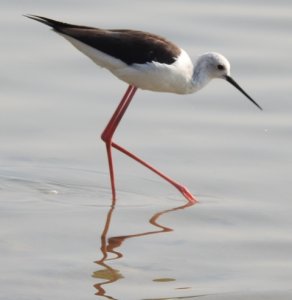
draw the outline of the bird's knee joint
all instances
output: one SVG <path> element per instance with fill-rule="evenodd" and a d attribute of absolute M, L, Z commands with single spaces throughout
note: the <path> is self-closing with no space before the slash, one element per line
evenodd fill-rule
<path fill-rule="evenodd" d="M 112 141 L 112 138 L 107 136 L 108 135 L 102 134 L 101 136 L 101 140 L 107 145 L 111 145 Z"/>
<path fill-rule="evenodd" d="M 106 136 L 105 138 L 104 134 L 102 134 L 101 137 L 100 137 L 103 142 L 106 142 Z"/>

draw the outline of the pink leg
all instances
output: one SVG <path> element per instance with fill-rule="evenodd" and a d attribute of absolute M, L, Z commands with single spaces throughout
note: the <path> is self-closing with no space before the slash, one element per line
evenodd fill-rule
<path fill-rule="evenodd" d="M 149 164 L 133 154 L 120 146 L 113 142 L 112 143 L 112 147 L 113 147 L 140 163 L 167 181 L 179 190 L 189 202 L 194 203 L 197 201 L 193 195 L 189 192 L 187 188 L 181 185 L 170 178 Z"/>
<path fill-rule="evenodd" d="M 115 184 L 114 173 L 113 163 L 112 156 L 111 148 L 112 146 L 112 138 L 118 125 L 124 114 L 134 95 L 137 89 L 136 87 L 129 85 L 129 86 L 126 92 L 117 108 L 103 132 L 101 136 L 102 140 L 106 143 L 106 145 L 108 160 L 110 176 L 112 192 L 112 197 L 114 201 L 116 198 Z"/>
<path fill-rule="evenodd" d="M 140 163 L 163 178 L 179 190 L 190 203 L 195 203 L 196 201 L 195 197 L 189 192 L 187 188 L 179 184 L 138 157 L 133 154 L 127 150 L 116 144 L 112 140 L 113 135 L 119 124 L 135 93 L 137 89 L 136 87 L 130 85 L 127 90 L 119 105 L 113 115 L 101 136 L 102 139 L 106 144 L 109 166 L 110 175 L 112 191 L 112 196 L 115 201 L 116 198 L 114 172 L 112 157 L 111 148 L 113 147 L 118 150 Z"/>

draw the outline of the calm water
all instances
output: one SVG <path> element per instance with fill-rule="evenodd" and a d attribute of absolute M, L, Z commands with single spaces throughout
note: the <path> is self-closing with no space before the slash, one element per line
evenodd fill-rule
<path fill-rule="evenodd" d="M 292 145 L 291 56 L 292 2 L 288 1 L 217 1 L 166 1 L 155 1 L 77 1 L 1 0 L 1 7 L 0 154 L 0 300 L 75 299 L 119 299 L 123 300 L 152 299 L 292 299 Z M 224 53 L 232 63 L 233 77 L 265 108 L 262 113 L 231 86 L 218 79 L 197 94 L 182 96 L 139 91 L 116 135 L 117 141 L 187 186 L 199 200 L 198 204 L 189 207 L 177 191 L 151 173 L 119 153 L 115 153 L 118 199 L 117 203 L 111 203 L 105 148 L 99 136 L 126 88 L 107 71 L 99 69 L 64 40 L 40 24 L 21 17 L 25 13 L 34 13 L 70 22 L 110 28 L 135 28 L 159 33 L 180 44 L 192 57 L 211 50 Z"/>

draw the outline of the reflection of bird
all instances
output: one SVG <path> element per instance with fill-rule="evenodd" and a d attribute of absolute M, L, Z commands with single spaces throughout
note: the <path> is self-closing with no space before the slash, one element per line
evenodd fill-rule
<path fill-rule="evenodd" d="M 123 278 L 124 278 L 120 270 L 115 269 L 109 265 L 109 262 L 115 260 L 119 259 L 123 257 L 123 253 L 117 250 L 122 246 L 123 242 L 129 239 L 142 237 L 156 234 L 170 232 L 174 230 L 169 227 L 162 225 L 158 223 L 160 217 L 166 214 L 191 207 L 194 203 L 189 202 L 182 206 L 177 207 L 161 211 L 156 213 L 149 219 L 149 223 L 158 228 L 158 230 L 155 230 L 132 234 L 108 237 L 109 232 L 112 221 L 114 209 L 115 209 L 116 202 L 113 198 L 112 204 L 107 214 L 106 220 L 101 236 L 101 249 L 102 258 L 94 262 L 102 268 L 94 272 L 92 276 L 95 278 L 102 280 L 103 281 L 94 285 L 97 290 L 96 295 L 102 296 L 105 298 L 113 300 L 115 299 L 110 296 L 106 295 L 105 285 L 113 283 Z M 110 253 L 113 256 L 109 257 Z"/>
<path fill-rule="evenodd" d="M 157 35 L 140 31 L 128 30 L 107 30 L 96 28 L 69 24 L 34 15 L 26 15 L 30 18 L 52 27 L 54 31 L 60 34 L 79 50 L 93 60 L 96 64 L 109 70 L 117 77 L 130 85 L 120 103 L 101 136 L 102 140 L 106 143 L 110 174 L 113 200 L 116 196 L 113 163 L 111 151 L 113 147 L 139 162 L 159 175 L 174 186 L 191 202 L 195 201 L 194 196 L 184 187 L 125 149 L 112 141 L 113 136 L 126 110 L 138 88 L 153 91 L 183 94 L 193 93 L 204 87 L 211 79 L 218 78 L 225 79 L 240 91 L 261 110 L 261 107 L 230 77 L 230 65 L 227 59 L 218 53 L 211 52 L 201 55 L 194 66 L 186 52 L 171 42 Z"/>

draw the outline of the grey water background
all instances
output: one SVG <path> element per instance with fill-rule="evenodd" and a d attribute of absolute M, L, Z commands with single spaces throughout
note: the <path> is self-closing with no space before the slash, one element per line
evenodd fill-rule
<path fill-rule="evenodd" d="M 1 1 L 0 112 L 0 300 L 74 299 L 230 299 L 291 299 L 292 293 L 292 148 L 291 53 L 292 1 L 186 1 L 59 1 L 12 0 Z M 95 65 L 63 39 L 40 24 L 21 16 L 26 13 L 34 13 L 73 23 L 109 28 L 133 28 L 158 33 L 179 44 L 194 60 L 201 52 L 214 51 L 222 53 L 231 61 L 233 78 L 265 109 L 260 111 L 230 85 L 220 80 L 214 81 L 197 94 L 184 96 L 138 91 L 115 137 L 118 142 L 187 186 L 200 202 L 190 207 L 164 213 L 157 222 L 173 231 L 142 235 L 159 229 L 149 223 L 152 215 L 184 205 L 185 201 L 177 191 L 141 166 L 118 153 L 114 153 L 116 169 L 118 199 L 113 213 L 105 148 L 99 136 L 126 89 L 126 85 Z M 115 250 L 122 255 L 101 265 L 102 233 L 107 219 L 111 214 L 110 225 L 106 238 L 129 236 Z M 109 258 L 115 258 L 114 253 L 108 253 Z"/>

